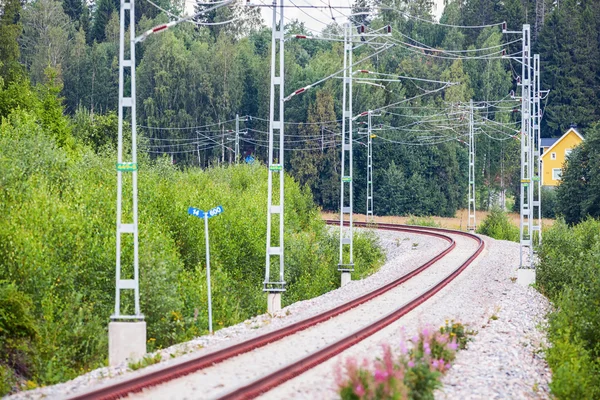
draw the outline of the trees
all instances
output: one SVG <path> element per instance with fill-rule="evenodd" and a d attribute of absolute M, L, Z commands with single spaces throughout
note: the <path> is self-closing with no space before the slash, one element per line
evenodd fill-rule
<path fill-rule="evenodd" d="M 586 131 L 586 140 L 570 154 L 564 167 L 561 182 L 557 189 L 557 202 L 556 211 L 563 216 L 568 224 L 577 224 L 589 216 L 594 217 L 600 217 L 600 123 L 596 123 Z"/>
<path fill-rule="evenodd" d="M 19 63 L 20 51 L 18 43 L 18 39 L 22 31 L 21 15 L 22 9 L 20 0 L 5 0 L 0 15 L 0 74 L 5 86 L 17 79 L 22 73 L 21 67 Z"/>

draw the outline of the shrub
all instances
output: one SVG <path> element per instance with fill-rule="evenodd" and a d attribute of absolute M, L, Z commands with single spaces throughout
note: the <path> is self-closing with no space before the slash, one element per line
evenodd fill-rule
<path fill-rule="evenodd" d="M 561 220 L 545 233 L 539 255 L 539 262 L 536 275 L 539 288 L 555 303 L 556 309 L 550 314 L 549 321 L 548 337 L 552 345 L 547 352 L 547 360 L 553 372 L 552 391 L 558 398 L 600 398 L 600 329 L 600 314 L 597 309 L 600 302 L 600 221 L 589 219 L 571 228 Z"/>
<path fill-rule="evenodd" d="M 442 225 L 434 220 L 433 217 L 429 216 L 425 217 L 419 217 L 411 215 L 407 218 L 406 224 L 408 225 L 412 225 L 430 227 L 437 227 L 441 229 Z"/>
<path fill-rule="evenodd" d="M 88 370 L 105 364 L 107 351 L 107 322 L 114 310 L 115 248 L 115 152 L 107 144 L 100 155 L 82 146 L 66 151 L 43 133 L 32 114 L 15 112 L 0 125 L 0 244 L 0 278 L 19 283 L 8 287 L 24 296 L 3 296 L 22 305 L 18 315 L 30 315 L 37 333 L 24 338 L 31 342 L 38 337 L 31 354 L 0 349 L 2 355 L 18 354 L 19 366 L 10 360 L 0 359 L 0 364 L 31 378 L 33 383 L 50 384 L 70 379 Z M 139 230 L 140 302 L 153 348 L 162 348 L 207 332 L 204 225 L 202 221 L 187 214 L 189 205 L 207 209 L 221 204 L 226 212 L 210 221 L 211 266 L 215 330 L 239 322 L 266 310 L 266 295 L 262 290 L 266 236 L 267 169 L 259 164 L 179 171 L 164 159 L 151 160 L 139 157 Z M 286 175 L 285 279 L 288 285 L 283 304 L 316 296 L 339 286 L 337 267 L 338 240 L 329 233 L 309 194 Z M 382 260 L 382 251 L 375 248 L 374 236 L 356 235 L 355 265 L 358 276 L 372 272 Z M 132 274 L 132 248 L 129 236 L 123 239 L 122 276 Z M 132 312 L 131 294 L 124 294 L 121 311 L 125 314 Z M 131 204 L 124 195 L 124 221 L 130 220 Z M 124 175 L 124 194 L 130 194 L 131 176 Z"/>
<path fill-rule="evenodd" d="M 542 217 L 552 219 L 556 218 L 557 197 L 556 190 L 550 187 L 542 187 L 541 196 L 541 209 Z"/>
<path fill-rule="evenodd" d="M 405 344 L 401 343 L 399 356 L 394 356 L 390 347 L 386 345 L 383 349 L 383 358 L 371 362 L 365 358 L 360 366 L 354 358 L 347 359 L 343 367 L 338 367 L 335 373 L 339 396 L 344 400 L 357 399 L 433 399 L 433 391 L 441 385 L 439 378 L 450 368 L 450 363 L 455 359 L 457 350 L 462 347 L 459 343 L 466 342 L 473 331 L 468 330 L 461 324 L 452 322 L 451 326 L 447 324 L 437 331 L 427 327 L 409 341 L 413 345 L 409 351 Z"/>
<path fill-rule="evenodd" d="M 506 213 L 499 208 L 493 208 L 490 213 L 480 225 L 477 229 L 477 233 L 489 236 L 498 240 L 502 240 L 519 241 L 519 228 L 513 225 L 510 221 Z"/>

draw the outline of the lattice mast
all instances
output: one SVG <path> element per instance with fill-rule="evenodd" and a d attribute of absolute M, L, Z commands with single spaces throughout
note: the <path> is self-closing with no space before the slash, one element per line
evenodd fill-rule
<path fill-rule="evenodd" d="M 473 101 L 471 98 L 469 105 L 469 144 L 468 142 L 469 150 L 469 173 L 468 204 L 468 216 L 467 231 L 471 232 L 475 232 L 476 228 L 475 191 L 476 190 L 475 183 L 475 152 L 474 129 L 474 110 Z"/>
<path fill-rule="evenodd" d="M 116 245 L 116 282 L 115 311 L 110 319 L 117 320 L 129 319 L 143 320 L 144 316 L 140 313 L 139 290 L 138 201 L 137 196 L 137 163 L 136 114 L 135 43 L 135 13 L 133 0 L 121 0 L 120 15 L 119 56 L 119 83 L 118 126 L 117 179 Z M 133 277 L 129 279 L 122 279 L 121 265 L 123 252 L 123 235 L 132 235 L 133 257 Z M 123 202 L 124 174 L 131 176 L 131 222 L 123 223 Z M 128 113 L 130 117 L 131 133 L 131 150 L 130 161 L 124 161 L 123 140 L 123 124 Z M 133 290 L 133 314 L 121 315 L 121 294 L 122 290 Z M 127 95 L 125 87 L 125 75 L 127 69 L 129 71 L 130 83 L 129 94 Z M 125 33 L 126 27 L 126 14 L 128 14 L 129 45 L 126 49 Z M 127 49 L 129 53 L 127 58 Z"/>
<path fill-rule="evenodd" d="M 541 94 L 540 85 L 540 59 L 539 54 L 534 54 L 533 59 L 532 92 L 532 109 L 531 120 L 533 148 L 532 147 L 533 161 L 532 165 L 533 169 L 532 179 L 533 203 L 531 221 L 532 219 L 532 247 L 535 248 L 541 245 L 542 239 L 542 228 L 541 224 L 542 212 L 541 214 L 542 195 L 541 188 L 542 182 L 541 147 L 541 117 L 540 98 Z"/>
<path fill-rule="evenodd" d="M 367 222 L 374 222 L 373 207 L 373 170 L 372 147 L 372 140 L 374 136 L 372 126 L 372 111 L 369 111 L 367 116 L 368 120 L 367 125 L 367 176 L 366 199 L 366 214 Z"/>
<path fill-rule="evenodd" d="M 340 271 L 342 276 L 342 286 L 350 280 L 350 274 L 354 270 L 353 247 L 353 189 L 352 180 L 353 178 L 352 129 L 352 50 L 353 46 L 351 24 L 345 22 L 344 29 L 344 52 L 343 63 L 344 67 L 343 78 L 342 124 L 341 180 L 340 201 L 340 241 L 338 271 Z M 344 252 L 347 247 L 348 251 Z"/>
<path fill-rule="evenodd" d="M 263 290 L 269 293 L 268 307 L 269 313 L 281 309 L 280 294 L 285 291 L 284 268 L 284 31 L 284 1 L 280 0 L 278 13 L 277 0 L 273 0 L 272 38 L 271 49 L 270 105 L 269 116 L 268 182 L 267 232 L 265 277 Z M 279 260 L 279 271 L 275 279 L 271 278 L 272 257 Z M 278 190 L 274 190 L 273 186 L 274 174 L 278 180 Z M 272 231 L 273 221 L 278 221 L 279 229 Z M 278 111 L 276 114 L 275 99 L 278 95 L 279 103 Z M 273 148 L 276 138 L 280 139 L 277 149 Z M 273 201 L 277 195 L 280 197 L 278 202 Z M 279 53 L 277 58 L 277 48 L 279 48 Z"/>
<path fill-rule="evenodd" d="M 532 83 L 530 47 L 530 24 L 523 25 L 522 56 L 521 95 L 521 176 L 520 199 L 520 268 L 531 268 L 533 265 L 533 225 L 532 221 L 533 209 L 533 191 L 532 178 L 534 169 L 533 148 L 533 136 L 531 130 L 531 89 Z"/>

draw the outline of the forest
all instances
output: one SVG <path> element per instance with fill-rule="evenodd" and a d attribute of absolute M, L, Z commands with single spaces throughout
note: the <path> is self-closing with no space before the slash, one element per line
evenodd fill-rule
<path fill-rule="evenodd" d="M 456 140 L 468 131 L 463 115 L 457 122 L 455 106 L 473 99 L 489 105 L 477 114 L 486 121 L 476 132 L 478 209 L 491 207 L 502 189 L 518 190 L 518 141 L 511 138 L 519 128 L 518 102 L 505 102 L 520 75 L 520 64 L 513 59 L 490 56 L 502 45 L 512 54 L 520 50 L 515 38 L 502 34 L 497 23 L 505 20 L 509 29 L 519 30 L 524 22 L 532 25 L 533 52 L 540 52 L 542 63 L 542 89 L 551 89 L 544 105 L 542 137 L 558 137 L 574 122 L 584 134 L 589 125 L 599 119 L 600 57 L 598 42 L 600 7 L 594 1 L 502 1 L 473 0 L 448 2 L 439 24 L 432 23 L 431 2 L 421 0 L 396 3 L 359 1 L 354 8 L 360 11 L 388 7 L 358 21 L 371 29 L 391 24 L 393 47 L 356 67 L 401 76 L 461 83 L 441 91 L 435 83 L 401 79 L 381 86 L 355 84 L 353 100 L 356 113 L 416 97 L 373 119 L 381 128 L 373 142 L 375 214 L 451 215 L 466 204 L 468 152 L 464 144 Z M 236 23 L 205 26 L 184 23 L 140 43 L 136 48 L 138 128 L 143 138 L 141 149 L 154 157 L 167 155 L 180 167 L 232 161 L 235 115 L 240 115 L 242 157 L 249 155 L 264 161 L 267 147 L 270 52 L 271 31 L 261 20 L 259 9 L 238 4 L 197 17 L 199 24 L 237 19 Z M 114 139 L 118 90 L 118 1 L 38 0 L 21 4 L 20 0 L 4 0 L 0 22 L 0 55 L 4 88 L 18 90 L 19 84 L 42 85 L 52 79 L 71 119 L 94 126 L 87 139 L 96 147 Z M 342 86 L 339 79 L 331 79 L 286 103 L 286 171 L 311 189 L 316 203 L 326 210 L 337 210 L 339 199 L 339 153 Z M 286 90 L 292 91 L 312 83 L 342 68 L 342 50 L 340 42 L 321 40 L 287 40 L 285 54 Z M 322 30 L 314 33 L 297 20 L 289 20 L 285 32 L 316 37 L 339 36 L 341 27 L 317 9 L 314 18 L 322 23 Z M 143 32 L 170 17 L 144 0 L 136 4 L 136 32 Z M 354 172 L 357 182 L 366 181 L 366 147 L 356 142 Z M 174 15 L 180 15 L 185 3 L 160 0 L 154 4 Z M 365 185 L 355 186 L 356 211 L 364 213 Z M 456 52 L 444 57 L 410 46 L 419 45 Z M 365 144 L 364 126 L 358 121 L 355 138 Z M 495 26 L 478 29 L 455 28 L 444 25 Z M 356 61 L 370 52 L 363 47 L 355 52 Z M 430 137 L 444 137 L 432 146 Z M 440 129 L 443 124 L 453 127 L 453 132 Z M 16 96 L 11 102 L 27 101 Z M 8 115 L 5 105 L 0 116 Z"/>

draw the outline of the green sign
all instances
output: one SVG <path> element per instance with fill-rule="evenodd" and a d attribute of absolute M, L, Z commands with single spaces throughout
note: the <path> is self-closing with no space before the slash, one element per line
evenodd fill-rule
<path fill-rule="evenodd" d="M 282 165 L 276 164 L 274 165 L 272 165 L 268 168 L 272 171 L 282 171 L 283 168 Z"/>
<path fill-rule="evenodd" d="M 137 163 L 129 162 L 125 162 L 127 163 L 117 163 L 117 171 L 124 172 L 130 172 L 137 171 Z"/>
<path fill-rule="evenodd" d="M 342 182 L 351 182 L 352 180 L 352 178 L 348 176 L 342 178 Z"/>

